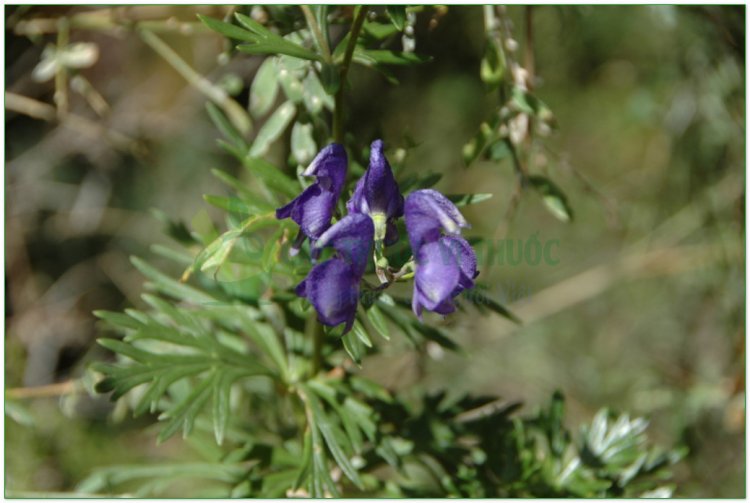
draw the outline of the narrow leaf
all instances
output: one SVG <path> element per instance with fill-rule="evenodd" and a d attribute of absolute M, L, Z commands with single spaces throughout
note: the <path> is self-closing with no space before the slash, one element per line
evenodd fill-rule
<path fill-rule="evenodd" d="M 251 157 L 261 157 L 266 154 L 271 144 L 278 139 L 288 126 L 296 113 L 296 106 L 291 102 L 287 101 L 278 108 L 273 113 L 259 131 L 248 154 Z"/>

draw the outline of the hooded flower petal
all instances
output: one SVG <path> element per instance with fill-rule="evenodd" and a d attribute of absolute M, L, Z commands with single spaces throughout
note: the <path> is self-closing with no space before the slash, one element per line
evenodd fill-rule
<path fill-rule="evenodd" d="M 335 258 L 314 266 L 307 277 L 296 289 L 296 293 L 307 298 L 313 306 L 318 314 L 318 320 L 322 323 L 329 326 L 335 326 L 341 323 L 346 323 L 345 331 L 349 330 L 354 322 L 359 296 L 359 286 L 360 278 L 353 270 L 352 266 L 342 259 Z"/>
<path fill-rule="evenodd" d="M 307 168 L 303 171 L 302 175 L 307 177 L 316 176 L 320 184 L 327 190 L 340 191 L 344 184 L 346 176 L 346 171 L 348 160 L 346 152 L 342 144 L 332 143 L 321 150 L 316 156 Z"/>
<path fill-rule="evenodd" d="M 374 228 L 372 220 L 369 216 L 362 214 L 351 214 L 340 220 L 321 235 L 313 248 L 312 255 L 314 259 L 318 257 L 321 249 L 328 246 L 333 247 L 346 262 L 352 265 L 353 272 L 360 277 L 364 275 L 371 253 L 373 242 Z"/>
<path fill-rule="evenodd" d="M 476 254 L 470 244 L 463 238 L 459 236 L 444 236 L 439 240 L 446 245 L 458 263 L 461 273 L 458 284 L 452 295 L 454 297 L 466 289 L 473 288 L 474 284 L 473 280 L 478 275 Z"/>
<path fill-rule="evenodd" d="M 405 221 L 412 249 L 415 253 L 424 243 L 436 241 L 441 237 L 441 230 L 448 234 L 457 235 L 461 228 L 469 227 L 469 225 L 453 203 L 440 193 L 431 189 L 422 189 L 411 193 L 407 198 L 405 204 Z"/>
<path fill-rule="evenodd" d="M 278 219 L 290 218 L 299 225 L 302 233 L 310 239 L 315 240 L 329 227 L 335 206 L 344 184 L 347 166 L 347 157 L 344 148 L 338 144 L 331 144 L 322 150 L 303 173 L 304 176 L 317 176 L 316 182 L 307 188 L 296 198 L 287 205 L 276 210 L 276 215 Z"/>
<path fill-rule="evenodd" d="M 376 239 L 383 239 L 387 234 L 386 224 L 403 215 L 404 207 L 404 199 L 400 192 L 391 168 L 383 152 L 383 140 L 375 140 L 371 145 L 370 162 L 367 170 L 362 178 L 358 181 L 351 199 L 347 203 L 347 210 L 351 213 L 364 213 L 373 217 L 377 235 Z M 394 240 L 392 228 L 390 239 Z"/>
<path fill-rule="evenodd" d="M 443 241 L 439 240 L 422 245 L 416 256 L 416 270 L 412 306 L 416 315 L 421 317 L 422 308 L 432 311 L 438 310 L 450 312 L 446 302 L 450 302 L 453 293 L 461 280 L 462 274 L 460 264 L 450 248 Z"/>

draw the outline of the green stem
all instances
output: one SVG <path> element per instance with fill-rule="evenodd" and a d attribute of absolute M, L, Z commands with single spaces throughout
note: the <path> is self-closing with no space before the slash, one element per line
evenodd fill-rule
<path fill-rule="evenodd" d="M 307 23 L 317 42 L 317 43 L 323 54 L 325 61 L 330 64 L 332 61 L 330 48 L 326 36 L 322 32 L 320 26 L 315 17 L 312 11 L 308 5 L 301 5 L 300 7 L 305 17 Z"/>
<path fill-rule="evenodd" d="M 346 80 L 358 37 L 366 17 L 368 7 L 363 5 L 358 7 L 349 35 L 349 39 L 340 69 L 339 82 L 339 88 L 335 96 L 335 105 L 333 122 L 334 140 L 338 143 L 343 144 L 344 137 L 343 130 L 343 105 Z"/>
<path fill-rule="evenodd" d="M 312 368 L 311 376 L 317 375 L 320 371 L 322 367 L 322 352 L 324 340 L 324 334 L 322 326 L 317 320 L 315 312 L 312 312 L 307 321 L 309 324 L 306 328 L 306 332 L 311 333 L 313 341 Z"/>
<path fill-rule="evenodd" d="M 68 91 L 67 68 L 58 61 L 55 77 L 55 88 L 54 99 L 57 109 L 57 114 L 58 118 L 64 118 L 68 110 Z M 69 23 L 67 18 L 63 17 L 58 20 L 57 46 L 56 49 L 58 55 L 66 49 L 69 41 Z"/>
<path fill-rule="evenodd" d="M 203 94 L 216 105 L 222 108 L 224 112 L 232 123 L 243 135 L 249 133 L 251 126 L 250 117 L 240 105 L 221 88 L 215 85 L 197 72 L 186 62 L 168 45 L 152 31 L 143 28 L 139 29 L 140 38 L 166 61 L 190 84 Z"/>

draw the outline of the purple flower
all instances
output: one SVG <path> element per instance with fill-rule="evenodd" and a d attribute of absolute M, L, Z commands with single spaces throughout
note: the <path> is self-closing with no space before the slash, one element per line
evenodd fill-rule
<path fill-rule="evenodd" d="M 353 325 L 359 298 L 359 285 L 366 268 L 373 244 L 374 226 L 369 216 L 361 214 L 352 214 L 345 217 L 323 233 L 313 247 L 312 254 L 313 258 L 317 258 L 322 248 L 331 247 L 337 252 L 334 257 L 313 267 L 306 278 L 295 289 L 297 295 L 307 298 L 318 313 L 318 321 L 329 326 L 335 326 L 341 323 L 346 323 L 345 332 L 349 331 Z"/>
<path fill-rule="evenodd" d="M 413 311 L 420 318 L 423 309 L 443 314 L 448 314 L 456 310 L 452 299 L 466 289 L 474 286 L 473 279 L 478 275 L 476 256 L 468 242 L 459 235 L 461 227 L 468 227 L 467 223 L 456 207 L 445 196 L 434 190 L 427 189 L 416 191 L 408 196 L 405 205 L 405 215 L 406 225 L 416 263 L 415 281 L 412 302 Z"/>
<path fill-rule="evenodd" d="M 371 216 L 375 226 L 375 240 L 385 240 L 387 245 L 396 243 L 398 236 L 394 220 L 404 214 L 404 199 L 400 192 L 390 166 L 383 152 L 383 141 L 379 139 L 372 142 L 368 169 L 356 184 L 354 192 L 346 206 L 349 213 L 363 213 Z"/>
<path fill-rule="evenodd" d="M 347 156 L 343 146 L 339 144 L 333 143 L 321 150 L 301 175 L 306 176 L 313 176 L 317 178 L 315 182 L 304 190 L 299 196 L 286 205 L 276 210 L 276 219 L 290 218 L 300 226 L 300 231 L 290 251 L 292 255 L 296 254 L 305 238 L 309 238 L 313 241 L 317 240 L 324 231 L 329 228 L 334 209 L 344 185 L 347 167 Z"/>

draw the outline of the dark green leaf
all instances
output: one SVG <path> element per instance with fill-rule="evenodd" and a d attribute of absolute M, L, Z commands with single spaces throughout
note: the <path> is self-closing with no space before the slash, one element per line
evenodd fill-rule
<path fill-rule="evenodd" d="M 347 353 L 357 365 L 361 365 L 361 360 L 366 351 L 362 344 L 361 340 L 351 331 L 343 336 L 341 340 Z"/>
<path fill-rule="evenodd" d="M 386 11 L 392 22 L 395 28 L 400 31 L 403 31 L 405 26 L 406 20 L 406 5 L 390 5 L 386 7 Z"/>
<path fill-rule="evenodd" d="M 528 177 L 528 180 L 531 185 L 542 197 L 545 204 L 549 210 L 554 216 L 563 221 L 573 221 L 573 212 L 563 191 L 550 180 L 542 176 L 533 175 Z"/>
<path fill-rule="evenodd" d="M 487 86 L 489 90 L 496 89 L 503 80 L 506 68 L 506 64 L 504 54 L 497 40 L 490 36 L 486 38 L 484 54 L 480 66 L 480 76 L 482 80 Z"/>
<path fill-rule="evenodd" d="M 454 203 L 457 207 L 465 206 L 478 203 L 489 199 L 493 197 L 493 194 L 489 193 L 478 193 L 476 194 L 447 194 L 446 197 Z"/>
<path fill-rule="evenodd" d="M 220 20 L 198 14 L 198 18 L 209 28 L 229 38 L 250 42 L 254 42 L 258 39 L 256 35 L 242 28 Z"/>
<path fill-rule="evenodd" d="M 279 192 L 284 196 L 292 198 L 297 196 L 301 191 L 299 183 L 288 176 L 275 166 L 260 158 L 252 157 L 245 157 L 243 160 L 243 166 L 255 176 L 260 179 L 270 188 Z"/>
<path fill-rule="evenodd" d="M 242 44 L 238 46 L 238 50 L 251 54 L 283 54 L 302 59 L 318 61 L 322 60 L 321 56 L 303 47 L 280 36 L 275 34 L 249 17 L 239 13 L 235 13 L 237 20 L 246 28 L 251 31 L 255 38 L 246 41 L 255 42 L 251 44 Z"/>
<path fill-rule="evenodd" d="M 246 218 L 253 215 L 256 209 L 251 207 L 242 200 L 237 198 L 206 194 L 203 196 L 204 200 L 213 206 L 224 210 L 231 213 L 236 213 Z"/>
<path fill-rule="evenodd" d="M 207 111 L 213 123 L 226 139 L 231 141 L 233 145 L 242 150 L 246 150 L 248 147 L 242 135 L 226 117 L 222 111 L 210 101 L 206 103 Z"/>
<path fill-rule="evenodd" d="M 343 450 L 337 437 L 343 436 L 337 428 L 326 415 L 322 405 L 310 387 L 303 385 L 307 402 L 310 407 L 315 418 L 315 426 L 317 427 L 324 439 L 329 451 L 344 474 L 358 487 L 362 490 L 362 483 L 358 473 L 351 464 L 350 460 Z"/>
<path fill-rule="evenodd" d="M 432 60 L 432 57 L 410 53 L 387 50 L 369 50 L 358 48 L 354 50 L 353 61 L 365 66 L 384 65 L 410 65 L 427 63 Z"/>
<path fill-rule="evenodd" d="M 373 304 L 370 308 L 366 310 L 367 316 L 370 322 L 378 333 L 386 340 L 390 340 L 390 336 L 388 328 L 387 323 L 381 311 L 378 307 L 377 304 Z"/>

